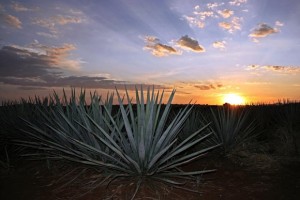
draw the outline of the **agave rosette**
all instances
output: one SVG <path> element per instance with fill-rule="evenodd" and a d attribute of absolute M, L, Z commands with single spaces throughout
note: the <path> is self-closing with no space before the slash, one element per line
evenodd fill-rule
<path fill-rule="evenodd" d="M 96 95 L 91 95 L 91 105 L 87 106 L 85 100 L 85 93 L 81 92 L 79 99 L 79 103 L 76 103 L 75 94 L 74 92 L 69 103 L 65 94 L 64 97 L 64 107 L 56 94 L 56 105 L 46 109 L 39 109 L 41 117 L 40 122 L 26 121 L 29 129 L 22 130 L 27 134 L 29 139 L 18 141 L 21 144 L 38 150 L 36 153 L 29 156 L 47 156 L 47 158 L 66 159 L 90 166 L 102 168 L 108 173 L 111 178 L 124 177 L 133 177 L 138 179 L 135 195 L 138 189 L 145 178 L 149 178 L 172 184 L 180 185 L 185 183 L 179 180 L 194 179 L 198 175 L 212 171 L 214 170 L 202 170 L 189 172 L 185 172 L 179 167 L 196 159 L 208 151 L 218 146 L 216 145 L 204 148 L 188 154 L 184 153 L 190 148 L 204 141 L 214 133 L 209 133 L 199 136 L 208 126 L 207 124 L 200 129 L 191 134 L 182 141 L 178 141 L 178 135 L 181 130 L 194 105 L 188 105 L 177 113 L 176 117 L 172 121 L 167 123 L 172 101 L 176 90 L 172 91 L 166 104 L 163 104 L 164 92 L 160 93 L 155 93 L 154 88 L 148 88 L 145 97 L 142 86 L 140 92 L 136 88 L 135 93 L 136 104 L 133 104 L 127 89 L 123 98 L 117 89 L 116 92 L 119 105 L 119 110 L 115 114 L 112 110 L 113 94 L 107 96 L 106 102 L 102 102 L 100 97 Z M 129 103 L 124 104 L 124 99 Z"/>

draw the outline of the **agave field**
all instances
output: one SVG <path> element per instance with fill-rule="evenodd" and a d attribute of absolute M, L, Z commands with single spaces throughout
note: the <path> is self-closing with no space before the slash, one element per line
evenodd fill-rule
<path fill-rule="evenodd" d="M 171 104 L 176 90 L 167 93 L 141 87 L 134 91 L 134 95 L 130 96 L 127 89 L 123 96 L 118 90 L 104 97 L 92 93 L 88 94 L 83 90 L 77 93 L 74 88 L 71 93 L 60 96 L 55 92 L 47 98 L 22 99 L 14 102 L 2 102 L 0 109 L 1 132 L 0 137 L 0 199 L 154 199 L 300 199 L 300 102 L 285 101 L 274 104 L 260 104 L 237 106 L 206 106 L 190 104 L 184 105 Z"/>

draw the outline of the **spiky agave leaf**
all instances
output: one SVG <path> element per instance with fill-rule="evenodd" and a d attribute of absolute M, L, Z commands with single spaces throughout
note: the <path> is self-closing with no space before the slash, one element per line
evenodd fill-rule
<path fill-rule="evenodd" d="M 136 89 L 136 107 L 137 113 L 133 112 L 133 105 L 126 89 L 126 94 L 129 110 L 129 114 L 125 110 L 125 106 L 118 91 L 117 91 L 120 107 L 126 130 L 125 134 L 128 139 L 128 143 L 125 145 L 130 145 L 131 152 L 126 152 L 130 158 L 139 165 L 134 173 L 135 176 L 152 178 L 168 183 L 172 183 L 172 177 L 182 178 L 186 178 L 192 175 L 198 175 L 209 171 L 205 171 L 183 172 L 178 170 L 179 167 L 196 159 L 208 151 L 218 146 L 216 145 L 199 150 L 188 155 L 184 154 L 184 152 L 212 135 L 212 133 L 207 134 L 199 138 L 196 137 L 205 130 L 208 125 L 201 128 L 181 142 L 177 141 L 178 135 L 191 111 L 194 105 L 188 105 L 178 113 L 174 119 L 168 124 L 166 124 L 175 92 L 175 90 L 172 91 L 170 96 L 164 109 L 162 109 L 163 92 L 160 96 L 158 92 L 155 96 L 154 88 L 147 90 L 147 100 L 145 100 L 142 86 L 140 92 Z"/>
<path fill-rule="evenodd" d="M 29 130 L 24 130 L 30 139 L 26 141 L 18 141 L 24 145 L 41 150 L 40 155 L 46 154 L 46 156 L 65 159 L 91 166 L 98 166 L 110 171 L 116 177 L 128 176 L 136 177 L 138 181 L 137 190 L 140 186 L 140 180 L 144 180 L 144 178 L 151 178 L 162 181 L 166 183 L 173 183 L 177 182 L 173 178 L 186 180 L 191 179 L 196 175 L 208 172 L 204 171 L 183 172 L 179 167 L 196 159 L 208 151 L 219 145 L 204 148 L 188 155 L 183 153 L 212 135 L 212 132 L 199 137 L 197 136 L 205 130 L 207 126 L 201 128 L 182 141 L 178 142 L 178 135 L 190 113 L 194 105 L 188 105 L 177 113 L 174 119 L 167 124 L 173 98 L 175 94 L 175 90 L 172 91 L 166 105 L 163 105 L 164 92 L 155 94 L 154 88 L 147 88 L 145 99 L 143 88 L 141 86 L 140 93 L 136 87 L 135 93 L 136 99 L 136 105 L 133 104 L 127 89 L 125 91 L 125 99 L 128 104 L 124 105 L 124 100 L 117 89 L 116 90 L 119 106 L 119 112 L 115 115 L 112 114 L 112 96 L 108 97 L 106 103 L 100 104 L 100 97 L 92 95 L 91 105 L 87 109 L 83 95 L 80 99 L 79 104 L 76 104 L 75 93 L 72 93 L 71 99 L 68 104 L 65 96 L 65 109 L 56 94 L 54 97 L 57 105 L 49 109 L 38 109 L 42 116 L 44 116 L 41 123 L 26 121 L 28 125 Z"/>
<path fill-rule="evenodd" d="M 257 124 L 255 120 L 250 118 L 250 111 L 245 109 L 242 107 L 222 107 L 215 110 L 211 109 L 212 119 L 212 129 L 219 141 L 221 143 L 225 153 L 229 153 L 233 149 L 246 142 L 258 135 L 257 131 L 256 133 Z"/>
<path fill-rule="evenodd" d="M 208 117 L 206 112 L 202 112 L 205 110 L 198 107 L 194 109 L 193 109 L 191 113 L 188 118 L 184 124 L 184 125 L 178 136 L 179 140 L 182 141 L 188 137 L 189 137 L 191 133 L 196 131 L 200 129 L 206 125 L 210 123 L 210 121 Z M 220 143 L 215 136 L 214 134 L 213 136 L 195 146 L 196 150 L 197 148 L 201 149 L 207 147 L 213 146 Z M 209 126 L 209 128 L 203 131 L 195 138 L 203 136 L 213 131 L 211 129 Z"/>

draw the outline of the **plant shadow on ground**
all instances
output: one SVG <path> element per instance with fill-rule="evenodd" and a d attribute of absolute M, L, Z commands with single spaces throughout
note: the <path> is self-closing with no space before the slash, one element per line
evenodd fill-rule
<path fill-rule="evenodd" d="M 191 182 L 187 183 L 188 188 L 195 189 L 200 193 L 186 191 L 162 183 L 145 181 L 138 193 L 135 199 L 203 199 L 207 200 L 228 199 L 262 199 L 266 200 L 271 199 L 285 199 L 294 200 L 299 199 L 300 195 L 300 164 L 299 160 L 281 160 L 279 164 L 263 168 L 252 165 L 243 166 L 239 163 L 232 162 L 232 159 L 215 155 L 210 155 L 183 167 L 187 170 L 191 170 L 207 168 L 211 169 L 216 167 L 216 172 L 205 174 L 200 178 L 198 183 Z M 119 179 L 110 183 L 108 186 L 101 186 L 97 187 L 91 191 L 90 182 L 101 178 L 101 173 L 91 169 L 85 170 L 79 166 L 74 166 L 74 164 L 58 162 L 53 162 L 50 171 L 47 167 L 46 163 L 41 161 L 18 161 L 18 163 L 11 165 L 16 166 L 9 170 L 2 170 L 0 177 L 0 199 L 10 200 L 33 200 L 43 199 L 47 200 L 60 199 L 94 200 L 103 199 L 130 199 L 135 188 L 133 179 Z M 261 158 L 257 157 L 257 164 Z"/>

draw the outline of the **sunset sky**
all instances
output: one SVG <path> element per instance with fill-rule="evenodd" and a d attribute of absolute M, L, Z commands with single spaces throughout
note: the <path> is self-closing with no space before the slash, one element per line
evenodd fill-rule
<path fill-rule="evenodd" d="M 187 103 L 192 99 L 200 104 L 224 104 L 223 97 L 227 94 L 236 94 L 253 103 L 261 102 L 272 103 L 281 99 L 300 100 L 300 0 L 230 0 L 226 1 L 190 0 L 67 0 L 35 0 L 13 1 L 0 0 L 0 101 L 17 99 L 37 95 L 43 97 L 55 90 L 59 92 L 64 88 L 68 90 L 73 87 L 97 90 L 99 94 L 104 94 L 117 88 L 122 89 L 125 84 L 131 90 L 136 85 L 152 86 L 168 92 L 175 88 L 176 92 L 174 103 Z"/>

